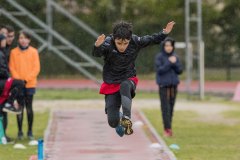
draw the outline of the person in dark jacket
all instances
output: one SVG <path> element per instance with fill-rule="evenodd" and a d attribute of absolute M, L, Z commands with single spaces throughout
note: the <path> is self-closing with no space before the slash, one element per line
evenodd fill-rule
<path fill-rule="evenodd" d="M 162 47 L 162 49 L 161 53 L 157 54 L 156 59 L 155 57 L 156 78 L 157 83 L 159 86 L 159 92 L 161 104 L 161 108 L 163 121 L 164 129 L 164 134 L 166 137 L 170 137 L 173 135 L 172 128 L 172 120 L 174 108 L 175 103 L 177 94 L 177 87 L 179 83 L 179 80 L 178 75 L 182 73 L 182 66 L 174 50 L 175 41 L 171 38 L 166 38 L 162 43 L 161 49 Z"/>
<path fill-rule="evenodd" d="M 159 44 L 166 38 L 168 33 L 170 33 L 175 23 L 176 22 L 171 22 L 167 24 L 166 28 L 162 31 L 158 33 L 152 35 L 148 35 L 141 37 L 132 34 L 132 24 L 122 21 L 115 24 L 113 28 L 113 33 L 107 37 L 103 34 L 98 37 L 95 43 L 93 51 L 93 56 L 100 57 L 104 57 L 103 78 L 103 83 L 100 89 L 100 94 L 105 94 L 105 104 L 106 102 L 105 110 L 108 118 L 108 122 L 111 127 L 116 129 L 116 131 L 121 138 L 125 134 L 130 136 L 133 132 L 132 128 L 131 115 L 131 111 L 132 99 L 135 95 L 135 91 L 138 80 L 136 76 L 135 61 L 137 57 L 140 50 L 148 46 L 153 45 Z M 119 113 L 121 106 L 123 113 Z"/>
<path fill-rule="evenodd" d="M 6 47 L 7 43 L 6 39 L 7 35 L 7 31 L 6 28 L 0 28 L 0 45 L 1 43 L 0 50 L 0 112 L 8 112 L 16 114 L 20 114 L 22 112 L 14 106 L 14 100 L 19 99 L 21 102 L 21 95 L 24 85 L 24 81 L 20 80 L 12 79 L 10 76 L 9 70 L 7 57 L 6 52 Z"/>
<path fill-rule="evenodd" d="M 10 25 L 6 25 L 1 28 L 5 28 L 7 32 L 6 41 L 5 54 L 7 58 L 7 60 L 9 63 L 10 51 L 12 47 L 15 36 L 15 32 L 14 28 Z M 5 136 L 7 140 L 7 142 L 10 142 L 11 140 L 11 138 L 7 136 L 6 132 L 8 124 L 8 116 L 7 112 L 3 112 L 3 127 L 5 132 Z"/>

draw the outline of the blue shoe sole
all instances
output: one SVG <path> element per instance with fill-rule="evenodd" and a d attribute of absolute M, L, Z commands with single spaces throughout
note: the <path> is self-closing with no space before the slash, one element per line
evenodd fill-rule
<path fill-rule="evenodd" d="M 124 127 L 120 125 L 115 128 L 117 134 L 121 137 L 123 137 L 125 133 Z"/>

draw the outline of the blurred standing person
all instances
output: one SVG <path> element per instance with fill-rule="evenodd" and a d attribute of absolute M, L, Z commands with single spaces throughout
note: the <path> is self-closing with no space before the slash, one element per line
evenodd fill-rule
<path fill-rule="evenodd" d="M 161 108 L 163 121 L 164 131 L 164 136 L 169 137 L 173 136 L 172 125 L 172 120 L 174 108 L 175 103 L 177 94 L 177 88 L 179 83 L 179 79 L 178 77 L 182 72 L 182 66 L 177 55 L 174 50 L 175 50 L 175 41 L 171 38 L 167 37 L 162 43 L 161 48 L 161 53 L 157 54 L 156 59 L 155 57 L 156 78 L 157 83 L 159 86 L 159 93 L 161 104 Z"/>
<path fill-rule="evenodd" d="M 16 114 L 20 114 L 21 112 L 17 106 L 14 106 L 14 100 L 18 99 L 18 101 L 21 101 L 22 90 L 24 86 L 24 82 L 21 80 L 14 79 L 10 77 L 9 69 L 8 64 L 6 53 L 6 46 L 7 42 L 6 38 L 8 34 L 7 29 L 4 27 L 0 27 L 0 108 L 1 116 L 3 112 L 7 112 Z"/>
<path fill-rule="evenodd" d="M 7 25 L 2 28 L 5 28 L 7 30 L 6 39 L 5 53 L 7 61 L 9 62 L 10 50 L 12 46 L 15 36 L 15 31 L 13 27 L 9 25 Z M 8 116 L 7 112 L 3 112 L 3 127 L 5 132 L 5 136 L 7 140 L 7 142 L 10 142 L 11 140 L 11 138 L 7 136 L 6 132 L 8 124 Z"/>
<path fill-rule="evenodd" d="M 19 103 L 22 109 L 22 113 L 19 115 L 17 115 L 18 131 L 18 139 L 23 139 L 22 123 L 23 123 L 23 115 L 24 108 L 26 108 L 27 114 L 28 126 L 28 130 L 27 135 L 29 139 L 34 139 L 33 132 L 32 134 L 32 129 L 34 117 L 33 106 L 32 106 L 34 94 L 35 94 L 36 90 L 37 81 L 37 77 L 40 71 L 40 63 L 38 51 L 34 47 L 30 46 L 31 39 L 31 35 L 26 31 L 22 30 L 19 34 L 18 39 L 18 47 L 15 48 L 11 51 L 10 56 L 10 64 L 9 62 L 10 71 L 13 77 L 25 81 L 26 84 L 24 90 L 24 98 L 23 103 Z"/>

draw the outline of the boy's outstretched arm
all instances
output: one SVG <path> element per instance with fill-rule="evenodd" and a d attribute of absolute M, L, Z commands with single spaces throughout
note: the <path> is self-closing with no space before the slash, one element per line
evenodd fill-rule
<path fill-rule="evenodd" d="M 106 36 L 103 34 L 99 36 L 96 41 L 94 45 L 93 51 L 92 52 L 93 56 L 97 57 L 101 57 L 103 55 L 104 51 L 104 47 L 101 45 L 104 43 Z"/>
<path fill-rule="evenodd" d="M 154 35 L 148 35 L 141 37 L 137 37 L 137 39 L 135 40 L 137 44 L 140 48 L 142 48 L 146 47 L 150 45 L 159 44 L 163 41 L 172 30 L 175 24 L 175 23 L 176 22 L 173 21 L 169 22 L 166 26 L 161 32 L 153 34 Z"/>

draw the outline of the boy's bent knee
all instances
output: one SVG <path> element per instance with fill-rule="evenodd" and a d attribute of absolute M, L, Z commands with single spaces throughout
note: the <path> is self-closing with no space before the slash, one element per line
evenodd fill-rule
<path fill-rule="evenodd" d="M 130 92 L 131 88 L 131 82 L 129 81 L 123 81 L 120 85 L 120 93 L 123 94 L 128 94 L 126 93 Z"/>
<path fill-rule="evenodd" d="M 115 128 L 117 127 L 119 123 L 115 121 L 110 121 L 108 122 L 110 127 Z"/>
<path fill-rule="evenodd" d="M 108 123 L 110 127 L 115 128 L 117 127 L 119 123 L 119 119 L 115 118 L 108 118 Z"/>

